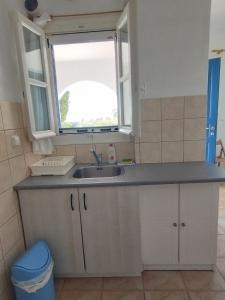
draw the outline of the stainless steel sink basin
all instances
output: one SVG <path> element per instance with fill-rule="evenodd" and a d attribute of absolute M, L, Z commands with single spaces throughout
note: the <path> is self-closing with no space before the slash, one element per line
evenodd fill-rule
<path fill-rule="evenodd" d="M 123 167 L 117 166 L 98 166 L 100 167 L 94 166 L 89 166 L 91 167 L 86 167 L 80 168 L 76 170 L 73 176 L 75 178 L 92 178 L 109 177 L 113 177 L 118 176 L 125 173 Z"/>

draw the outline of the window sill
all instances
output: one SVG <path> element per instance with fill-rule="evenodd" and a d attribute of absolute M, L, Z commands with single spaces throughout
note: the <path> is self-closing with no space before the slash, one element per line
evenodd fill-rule
<path fill-rule="evenodd" d="M 126 142 L 130 142 L 132 139 L 132 137 L 128 135 L 123 134 L 119 132 L 111 132 L 109 133 L 97 133 L 93 134 L 89 133 L 83 134 L 66 134 L 58 135 L 53 138 L 53 141 L 54 145 L 66 145 L 85 144 L 90 144 L 111 143 Z"/>

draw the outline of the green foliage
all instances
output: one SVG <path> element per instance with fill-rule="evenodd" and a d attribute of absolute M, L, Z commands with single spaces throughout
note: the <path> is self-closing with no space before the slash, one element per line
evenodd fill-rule
<path fill-rule="evenodd" d="M 68 91 L 66 91 L 63 95 L 60 100 L 60 108 L 61 118 L 61 122 L 64 123 L 66 119 L 69 108 L 69 104 L 70 92 Z"/>

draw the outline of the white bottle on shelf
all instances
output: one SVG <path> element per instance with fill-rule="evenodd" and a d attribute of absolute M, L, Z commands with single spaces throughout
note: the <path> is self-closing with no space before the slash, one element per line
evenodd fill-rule
<path fill-rule="evenodd" d="M 108 147 L 108 152 L 107 150 L 108 156 L 108 163 L 111 164 L 115 164 L 117 162 L 116 157 L 116 153 L 115 146 L 113 144 L 109 144 Z"/>

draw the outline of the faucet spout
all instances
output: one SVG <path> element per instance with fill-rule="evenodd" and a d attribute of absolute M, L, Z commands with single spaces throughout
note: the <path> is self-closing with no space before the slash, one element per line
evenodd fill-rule
<path fill-rule="evenodd" d="M 95 159 L 98 166 L 101 164 L 101 156 L 96 153 L 95 149 L 91 148 L 93 149 L 90 149 L 90 151 L 93 155 Z"/>

